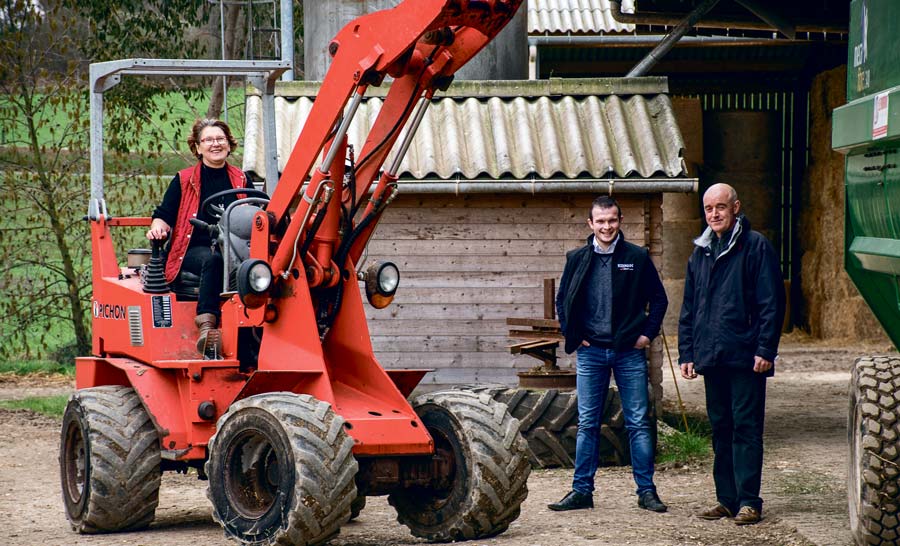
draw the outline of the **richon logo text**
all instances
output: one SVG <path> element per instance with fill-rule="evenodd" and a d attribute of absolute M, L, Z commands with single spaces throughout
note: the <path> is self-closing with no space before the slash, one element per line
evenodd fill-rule
<path fill-rule="evenodd" d="M 123 305 L 117 305 L 103 304 L 97 301 L 93 301 L 93 315 L 95 318 L 99 318 L 121 320 L 125 320 L 127 317 L 126 307 Z"/>

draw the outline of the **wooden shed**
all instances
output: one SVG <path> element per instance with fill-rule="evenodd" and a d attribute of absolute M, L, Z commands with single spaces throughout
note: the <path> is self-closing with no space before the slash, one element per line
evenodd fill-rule
<path fill-rule="evenodd" d="M 850 1 L 818 0 L 727 2 L 709 3 L 702 0 L 528 0 L 530 77 L 604 77 L 637 73 L 667 76 L 673 103 L 694 100 L 692 121 L 679 117 L 690 172 L 699 175 L 701 192 L 714 183 L 727 182 L 736 188 L 752 227 L 768 237 L 778 252 L 788 300 L 785 328 L 800 327 L 816 337 L 887 341 L 884 333 L 844 270 L 844 255 L 838 240 L 843 230 L 844 157 L 831 149 L 832 110 L 846 101 Z M 663 200 L 667 283 L 669 298 L 681 302 L 684 265 L 693 241 L 703 227 L 699 194 L 693 198 L 669 195 Z M 651 50 L 663 44 L 674 44 L 673 49 L 652 52 L 658 64 L 644 72 Z M 665 323 L 670 332 L 677 328 L 672 312 Z M 685 28 L 686 36 L 673 40 Z"/>
<path fill-rule="evenodd" d="M 696 192 L 696 180 L 687 176 L 682 156 L 683 146 L 664 78 L 493 82 L 458 82 L 432 103 L 399 172 L 400 195 L 385 214 L 363 260 L 390 259 L 401 268 L 401 285 L 393 304 L 385 309 L 367 311 L 377 357 L 386 368 L 434 368 L 424 381 L 425 386 L 467 383 L 516 384 L 516 372 L 534 367 L 535 359 L 509 354 L 507 317 L 542 318 L 544 310 L 543 279 L 560 277 L 567 251 L 584 244 L 590 232 L 586 224 L 591 201 L 599 194 L 612 193 L 623 206 L 625 238 L 648 248 L 659 267 L 662 259 L 662 192 Z M 318 91 L 316 82 L 280 83 L 276 89 L 276 102 L 279 166 L 283 166 Z M 258 124 L 260 100 L 249 97 L 243 169 L 263 176 L 262 131 Z M 349 139 L 356 149 L 379 109 L 384 90 L 371 90 L 350 128 Z M 651 370 L 655 385 L 659 386 L 661 350 L 654 345 Z M 575 360 L 563 355 L 560 366 L 572 366 Z"/>

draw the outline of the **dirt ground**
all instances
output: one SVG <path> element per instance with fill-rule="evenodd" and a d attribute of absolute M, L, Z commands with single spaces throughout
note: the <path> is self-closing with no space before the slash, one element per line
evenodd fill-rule
<path fill-rule="evenodd" d="M 884 352 L 886 348 L 815 343 L 793 337 L 784 343 L 775 378 L 768 385 L 765 464 L 763 478 L 764 522 L 741 529 L 729 521 L 705 522 L 690 515 L 714 502 L 711 461 L 685 466 L 671 465 L 657 469 L 656 482 L 661 496 L 671 507 L 667 514 L 652 514 L 638 508 L 629 468 L 605 468 L 598 472 L 594 511 L 551 513 L 545 505 L 562 497 L 571 487 L 571 470 L 533 471 L 529 480 L 529 495 L 522 507 L 522 516 L 501 536 L 471 543 L 502 546 L 667 545 L 850 545 L 846 506 L 846 422 L 849 369 L 856 356 Z M 145 532 L 83 537 L 72 533 L 65 518 L 60 497 L 57 458 L 59 422 L 27 412 L 0 410 L 0 543 L 6 546 L 105 545 L 184 546 L 231 544 L 211 518 L 204 483 L 191 476 L 165 474 L 155 523 Z M 346 525 L 332 544 L 339 546 L 373 546 L 418 544 L 396 520 L 396 514 L 383 498 L 371 498 L 359 519 Z M 68 392 L 72 386 L 57 379 L 30 379 L 26 381 L 0 376 L 0 399 Z M 678 380 L 681 393 L 689 409 L 703 412 L 703 382 Z M 670 372 L 666 363 L 666 401 L 671 404 L 676 399 Z"/>

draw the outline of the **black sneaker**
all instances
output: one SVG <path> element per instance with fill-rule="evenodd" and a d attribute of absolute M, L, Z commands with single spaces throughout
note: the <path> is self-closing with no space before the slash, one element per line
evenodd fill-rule
<path fill-rule="evenodd" d="M 655 491 L 646 491 L 639 496 L 638 503 L 639 507 L 650 511 L 662 513 L 667 511 L 667 507 L 660 499 Z"/>
<path fill-rule="evenodd" d="M 583 509 L 593 509 L 593 501 L 592 494 L 583 494 L 573 490 L 566 495 L 561 501 L 548 505 L 548 508 L 555 511 L 563 511 Z"/>

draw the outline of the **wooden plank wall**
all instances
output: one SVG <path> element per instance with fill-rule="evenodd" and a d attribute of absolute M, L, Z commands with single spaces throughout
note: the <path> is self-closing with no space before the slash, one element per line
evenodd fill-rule
<path fill-rule="evenodd" d="M 543 278 L 560 278 L 567 251 L 582 245 L 590 232 L 585 220 L 594 195 L 538 195 L 401 196 L 387 209 L 363 260 L 385 259 L 395 262 L 401 270 L 401 283 L 393 304 L 381 311 L 366 307 L 376 355 L 385 368 L 435 368 L 423 381 L 423 386 L 469 383 L 517 383 L 516 371 L 528 369 L 539 362 L 531 357 L 510 355 L 506 346 L 512 342 L 507 336 L 506 317 L 543 317 Z M 660 219 L 650 211 L 659 207 L 659 196 L 619 196 L 624 216 L 625 238 L 640 245 L 652 244 L 658 253 L 658 234 L 649 227 Z M 575 361 L 560 350 L 560 366 L 573 366 Z"/>

